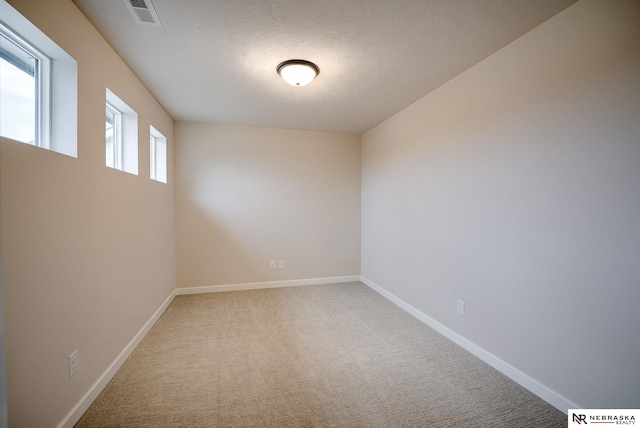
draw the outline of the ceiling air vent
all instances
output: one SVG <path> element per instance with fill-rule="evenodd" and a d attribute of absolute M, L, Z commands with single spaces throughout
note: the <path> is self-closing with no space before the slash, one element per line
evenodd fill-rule
<path fill-rule="evenodd" d="M 138 24 L 153 26 L 162 26 L 151 0 L 124 0 L 127 7 Z"/>

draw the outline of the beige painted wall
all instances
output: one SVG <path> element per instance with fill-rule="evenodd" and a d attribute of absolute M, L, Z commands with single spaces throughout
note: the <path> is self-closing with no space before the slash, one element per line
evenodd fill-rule
<path fill-rule="evenodd" d="M 625 0 L 582 0 L 365 134 L 362 143 L 362 275 L 572 402 L 591 408 L 640 408 L 640 191 L 640 2 Z M 456 298 L 466 300 L 466 316 L 456 315 Z"/>
<path fill-rule="evenodd" d="M 12 5 L 77 60 L 79 72 L 78 119 L 78 159 L 7 140 L 0 140 L 0 175 L 2 268 L 5 303 L 9 423 L 16 427 L 51 427 L 60 423 L 175 288 L 175 262 L 172 153 L 173 121 L 73 4 L 70 0 L 27 1 L 11 0 Z M 104 142 L 105 87 L 109 87 L 139 113 L 139 176 L 106 168 Z M 151 123 L 168 138 L 170 166 L 168 185 L 149 180 L 149 127 Z M 75 349 L 79 350 L 80 370 L 69 380 L 67 358 Z"/>
<path fill-rule="evenodd" d="M 360 136 L 345 134 L 182 122 L 175 124 L 176 152 L 176 245 L 178 287 L 189 287 L 359 275 L 360 271 Z M 269 270 L 269 260 L 286 260 L 285 270 Z"/>
<path fill-rule="evenodd" d="M 640 277 L 636 254 L 640 253 L 640 168 L 640 110 L 638 1 L 583 0 L 363 136 L 362 160 L 358 135 L 179 122 L 175 124 L 176 160 L 174 223 L 173 121 L 69 0 L 9 1 L 79 62 L 79 159 L 0 139 L 0 201 L 2 270 L 5 304 L 9 414 L 11 426 L 55 426 L 72 409 L 176 286 L 185 287 L 359 275 L 361 255 L 363 275 L 563 396 L 585 407 L 640 407 L 638 353 Z M 104 167 L 104 87 L 109 87 L 139 113 L 139 177 Z M 149 180 L 147 139 L 149 123 L 168 137 L 170 166 L 168 186 Z M 67 355 L 79 348 L 81 370 L 70 380 L 67 375 Z M 465 318 L 455 315 L 455 298 L 468 302 Z M 268 260 L 286 259 L 286 270 L 269 270 Z"/>

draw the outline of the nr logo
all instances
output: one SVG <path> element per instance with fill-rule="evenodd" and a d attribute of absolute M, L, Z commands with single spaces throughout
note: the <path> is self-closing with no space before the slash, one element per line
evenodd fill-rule
<path fill-rule="evenodd" d="M 583 424 L 581 423 L 587 424 L 586 417 L 586 415 L 582 414 L 577 414 L 573 413 L 573 421 L 574 423 Z"/>

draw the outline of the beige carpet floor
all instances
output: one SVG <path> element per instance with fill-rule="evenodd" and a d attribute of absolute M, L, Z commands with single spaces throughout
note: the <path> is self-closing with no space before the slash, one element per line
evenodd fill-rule
<path fill-rule="evenodd" d="M 79 421 L 75 427 L 508 427 L 566 427 L 565 415 L 397 307 L 360 282 L 340 284 L 177 296 L 156 324 Z"/>

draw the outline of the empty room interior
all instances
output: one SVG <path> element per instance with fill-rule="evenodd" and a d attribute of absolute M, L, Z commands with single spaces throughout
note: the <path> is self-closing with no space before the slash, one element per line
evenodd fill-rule
<path fill-rule="evenodd" d="M 640 2 L 636 0 L 406 0 L 396 1 L 0 0 L 0 311 L 3 343 L 0 424 L 16 427 L 125 426 L 470 426 L 565 426 L 569 409 L 640 409 Z M 309 73 L 307 81 L 285 81 L 297 68 Z"/>

